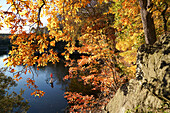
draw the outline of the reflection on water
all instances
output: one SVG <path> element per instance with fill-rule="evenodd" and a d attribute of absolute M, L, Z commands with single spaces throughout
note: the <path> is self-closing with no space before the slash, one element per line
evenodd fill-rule
<path fill-rule="evenodd" d="M 45 92 L 45 94 L 44 96 L 40 98 L 32 96 L 31 97 L 31 93 L 34 92 L 26 87 L 28 86 L 23 85 L 26 84 L 26 79 L 28 78 L 32 78 L 32 75 L 28 73 L 25 75 L 26 74 L 22 74 L 22 78 L 24 78 L 18 82 L 17 81 L 18 86 L 10 90 L 10 92 L 14 91 L 17 93 L 19 93 L 20 89 L 25 89 L 25 91 L 23 95 L 24 98 L 28 100 L 29 104 L 31 107 L 28 112 L 29 113 L 54 113 L 58 112 L 59 113 L 63 113 L 66 106 L 67 106 L 67 102 L 64 98 L 64 90 L 67 85 L 67 83 L 63 81 L 63 76 L 64 76 L 69 73 L 68 72 L 67 68 L 64 67 L 64 63 L 61 62 L 54 65 L 52 64 L 50 64 L 46 67 L 40 68 L 37 72 L 36 67 L 31 67 L 35 74 L 36 72 L 38 76 L 34 75 L 34 78 L 35 82 L 39 89 Z M 8 56 L 4 55 L 2 56 L 0 56 L 0 68 L 3 67 L 5 63 L 4 63 L 2 59 L 6 58 Z M 54 80 L 53 84 L 53 88 L 52 88 L 50 83 L 49 82 L 51 78 L 50 76 L 51 72 L 53 74 L 53 78 Z M 14 69 L 18 71 L 22 69 L 24 67 L 20 66 L 18 66 Z M 7 72 L 5 72 L 5 74 L 12 77 L 13 76 L 11 73 Z"/>
<path fill-rule="evenodd" d="M 21 94 L 16 94 L 16 92 L 13 92 L 9 94 L 8 90 L 9 92 L 9 90 L 12 86 L 16 86 L 16 82 L 10 77 L 3 74 L 3 70 L 1 68 L 0 70 L 0 113 L 13 113 L 15 112 L 20 113 L 27 112 L 29 110 L 30 106 L 29 106 L 27 101 L 23 101 L 24 97 L 23 99 L 22 95 L 24 92 L 21 88 L 20 93 Z"/>

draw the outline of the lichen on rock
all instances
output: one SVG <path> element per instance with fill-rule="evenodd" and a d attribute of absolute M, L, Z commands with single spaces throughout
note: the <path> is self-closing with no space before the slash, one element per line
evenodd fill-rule
<path fill-rule="evenodd" d="M 160 113 L 165 112 L 169 113 L 170 111 L 170 37 L 167 33 L 166 35 L 162 36 L 159 41 L 158 41 L 153 45 L 147 45 L 145 44 L 141 46 L 138 50 L 137 63 L 136 75 L 136 79 L 132 79 L 127 83 L 123 85 L 122 86 L 117 92 L 114 97 L 108 104 L 105 109 L 105 112 L 110 113 L 126 113 L 124 112 L 139 113 L 147 112 Z"/>

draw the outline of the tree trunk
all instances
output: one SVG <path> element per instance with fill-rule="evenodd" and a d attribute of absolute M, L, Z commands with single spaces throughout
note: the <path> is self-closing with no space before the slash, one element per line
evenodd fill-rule
<path fill-rule="evenodd" d="M 152 5 L 151 0 L 139 0 L 139 3 L 141 8 L 140 13 L 141 11 L 141 15 L 143 26 L 145 36 L 145 40 L 146 44 L 151 44 L 151 45 L 155 43 L 156 41 L 156 35 L 154 23 L 152 16 L 152 14 L 149 10 L 150 7 L 151 9 Z"/>

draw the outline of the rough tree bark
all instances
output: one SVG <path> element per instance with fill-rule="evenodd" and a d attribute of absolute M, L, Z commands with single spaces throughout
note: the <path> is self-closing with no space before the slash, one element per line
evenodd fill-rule
<path fill-rule="evenodd" d="M 145 40 L 146 44 L 151 44 L 151 45 L 155 43 L 156 41 L 156 35 L 154 23 L 152 16 L 152 14 L 149 10 L 152 6 L 151 0 L 139 0 L 139 3 L 141 8 L 140 13 L 141 11 L 141 15 L 143 26 L 145 36 Z"/>

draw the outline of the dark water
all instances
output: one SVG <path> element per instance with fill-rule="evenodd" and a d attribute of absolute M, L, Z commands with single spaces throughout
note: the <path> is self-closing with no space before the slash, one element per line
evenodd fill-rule
<path fill-rule="evenodd" d="M 34 78 L 35 82 L 39 89 L 45 92 L 45 94 L 43 97 L 39 98 L 40 97 L 31 96 L 31 94 L 33 91 L 23 84 L 26 84 L 26 79 L 28 78 L 32 78 L 32 75 L 28 73 L 26 75 L 24 74 L 20 75 L 24 78 L 18 82 L 17 83 L 18 85 L 10 90 L 10 92 L 14 91 L 19 93 L 20 89 L 25 89 L 25 91 L 23 95 L 24 98 L 28 100 L 29 104 L 31 107 L 28 112 L 29 113 L 63 113 L 66 106 L 67 106 L 67 102 L 65 98 L 64 100 L 64 90 L 66 85 L 67 85 L 66 83 L 62 81 L 63 76 L 65 76 L 68 72 L 63 63 L 58 63 L 54 65 L 51 64 L 46 67 L 42 68 L 40 68 L 38 72 L 36 69 L 36 68 L 32 67 L 32 70 L 38 74 L 38 76 L 34 75 Z M 54 80 L 55 80 L 53 85 L 54 85 L 53 89 L 49 83 L 50 77 L 50 73 L 53 73 Z M 2 66 L 3 68 L 5 63 L 1 60 L 7 57 L 7 55 L 1 55 L 0 58 L 0 69 Z M 15 70 L 19 71 L 20 70 L 24 67 L 20 66 L 17 66 L 16 68 L 15 66 Z M 13 76 L 11 73 L 7 72 L 5 72 L 5 74 L 12 77 Z"/>

